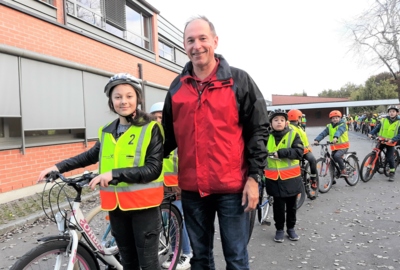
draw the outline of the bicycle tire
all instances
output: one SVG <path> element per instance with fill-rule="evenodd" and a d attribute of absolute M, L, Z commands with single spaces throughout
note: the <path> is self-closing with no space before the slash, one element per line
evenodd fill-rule
<path fill-rule="evenodd" d="M 54 269 L 54 265 L 58 264 L 61 267 L 56 269 L 68 269 L 69 254 L 66 254 L 66 251 L 70 244 L 70 242 L 66 240 L 54 240 L 39 245 L 29 251 L 18 260 L 11 268 L 11 270 L 18 270 L 25 269 L 23 270 L 36 269 Z M 78 246 L 76 257 L 76 263 L 78 263 L 74 269 L 94 270 L 99 268 L 98 264 L 84 247 Z"/>
<path fill-rule="evenodd" d="M 376 163 L 373 163 L 376 153 L 374 152 L 370 152 L 372 153 L 367 154 L 361 164 L 360 175 L 361 173 L 361 179 L 363 182 L 367 182 L 372 179 L 373 176 L 376 172 L 376 168 L 375 170 Z"/>
<path fill-rule="evenodd" d="M 313 200 L 314 199 L 317 197 L 318 197 L 319 185 L 319 179 L 318 174 L 316 175 L 315 180 L 316 184 L 316 188 L 313 188 L 312 185 L 311 181 L 310 164 L 307 162 L 304 169 L 303 170 L 302 174 L 303 180 L 303 182 L 305 186 L 305 190 L 307 197 Z"/>
<path fill-rule="evenodd" d="M 297 196 L 296 205 L 296 209 L 298 209 L 302 206 L 304 202 L 306 197 L 306 193 L 304 184 L 302 182 L 301 187 L 301 191 Z"/>
<path fill-rule="evenodd" d="M 348 175 L 345 179 L 346 183 L 350 186 L 355 186 L 359 181 L 360 177 L 358 160 L 356 156 L 352 154 L 348 155 L 344 162 L 345 162 L 346 170 L 346 171 Z"/>
<path fill-rule="evenodd" d="M 320 194 L 321 193 L 326 193 L 331 189 L 334 175 L 332 169 L 334 168 L 329 163 L 329 167 L 328 165 L 325 158 L 319 158 L 316 163 L 317 171 L 319 182 L 319 186 L 318 186 Z"/>
<path fill-rule="evenodd" d="M 248 213 L 249 215 L 249 231 L 248 242 L 246 243 L 249 243 L 251 239 L 252 233 L 254 229 L 255 221 L 257 213 L 256 215 L 256 213 L 257 209 L 253 210 Z"/>
<path fill-rule="evenodd" d="M 261 187 L 259 191 L 259 203 L 257 207 L 257 213 L 258 221 L 260 225 L 270 225 L 270 222 L 266 222 L 267 218 L 268 220 L 268 215 L 271 204 L 271 202 L 269 196 L 266 192 L 264 187 Z"/>
<path fill-rule="evenodd" d="M 183 221 L 182 216 L 178 208 L 174 205 L 169 203 L 162 203 L 160 207 L 162 223 L 162 230 L 160 234 L 159 247 L 159 257 L 160 265 L 169 258 L 170 254 L 174 254 L 171 259 L 171 263 L 169 267 L 164 269 L 168 269 L 170 270 L 175 269 L 179 261 L 182 247 L 182 235 Z"/>

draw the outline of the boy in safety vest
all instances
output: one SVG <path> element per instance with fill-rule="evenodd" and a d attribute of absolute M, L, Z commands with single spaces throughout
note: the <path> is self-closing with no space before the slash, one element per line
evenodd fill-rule
<path fill-rule="evenodd" d="M 270 112 L 269 117 L 271 131 L 267 143 L 267 149 L 268 153 L 267 162 L 264 172 L 266 180 L 266 190 L 269 195 L 273 196 L 274 200 L 273 207 L 273 212 L 276 230 L 274 241 L 280 243 L 284 241 L 284 233 L 285 219 L 289 240 L 295 241 L 300 240 L 294 229 L 296 222 L 296 207 L 297 195 L 301 192 L 302 186 L 301 172 L 299 162 L 303 155 L 304 148 L 299 135 L 295 130 L 288 127 L 288 116 L 285 111 L 277 110 Z"/>
<path fill-rule="evenodd" d="M 163 189 L 162 167 L 163 155 L 163 143 L 164 139 L 162 126 L 155 121 L 151 121 L 151 115 L 140 110 L 137 106 L 141 103 L 142 91 L 141 82 L 132 75 L 125 73 L 120 73 L 111 77 L 104 90 L 107 97 L 110 110 L 118 115 L 115 120 L 99 128 L 99 139 L 91 149 L 78 155 L 60 162 L 53 166 L 42 171 L 38 180 L 43 180 L 49 172 L 56 170 L 62 173 L 94 164 L 99 163 L 99 175 L 92 179 L 89 185 L 93 190 L 98 184 L 100 188 L 101 209 L 109 212 L 112 233 L 118 247 L 123 269 L 161 269 L 158 257 L 159 237 L 161 230 L 161 215 L 159 206 L 162 202 L 164 194 Z"/>
<path fill-rule="evenodd" d="M 166 193 L 176 193 L 178 199 L 172 203 L 177 206 L 183 217 L 183 212 L 181 198 L 181 190 L 178 185 L 178 163 L 177 148 L 174 151 L 170 153 L 169 157 L 163 159 L 164 183 Z M 191 256 L 192 258 L 192 253 L 190 245 L 189 238 L 184 220 L 183 219 L 182 238 L 182 254 L 178 263 L 176 267 L 177 270 L 185 270 L 191 268 L 190 261 Z M 150 109 L 150 113 L 154 116 L 155 120 L 161 124 L 162 118 L 162 113 L 164 105 L 164 102 L 157 102 L 152 105 Z M 174 257 L 171 253 L 169 257 L 165 262 L 162 263 L 162 267 L 168 270 L 170 266 Z M 176 246 L 172 246 L 173 251 Z"/>
<path fill-rule="evenodd" d="M 302 112 L 296 109 L 293 109 L 288 112 L 288 119 L 290 123 L 289 127 L 293 129 L 298 133 L 303 144 L 304 148 L 303 158 L 307 160 L 310 166 L 310 172 L 311 188 L 310 192 L 309 199 L 313 200 L 316 199 L 315 192 L 318 188 L 316 178 L 317 177 L 316 160 L 312 152 L 307 136 L 306 132 L 300 126 L 301 122 Z"/>
<path fill-rule="evenodd" d="M 348 136 L 348 127 L 345 121 L 342 120 L 342 114 L 339 110 L 334 110 L 330 112 L 329 117 L 332 121 L 326 127 L 314 140 L 314 144 L 318 144 L 322 139 L 329 135 L 329 141 L 335 143 L 330 146 L 332 152 L 332 156 L 335 161 L 339 165 L 341 172 L 341 177 L 346 177 L 348 176 L 346 172 L 345 166 L 342 157 L 348 150 L 350 146 Z M 332 184 L 336 184 L 335 179 Z"/>
<path fill-rule="evenodd" d="M 387 150 L 386 153 L 386 158 L 389 164 L 390 170 L 389 177 L 389 181 L 394 181 L 395 177 L 395 172 L 394 147 L 400 140 L 400 119 L 396 116 L 399 110 L 396 106 L 392 106 L 388 108 L 388 116 L 379 121 L 375 128 L 367 135 L 371 138 L 372 136 L 377 134 L 380 138 L 388 140 L 386 142 L 382 141 L 380 147 L 381 151 L 385 146 Z"/>
<path fill-rule="evenodd" d="M 305 132 L 307 122 L 306 115 L 304 114 L 302 114 L 301 122 L 301 126 Z"/>

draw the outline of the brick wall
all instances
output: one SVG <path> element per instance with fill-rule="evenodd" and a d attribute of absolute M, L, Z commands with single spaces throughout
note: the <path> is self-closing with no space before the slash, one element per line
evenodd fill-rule
<path fill-rule="evenodd" d="M 177 74 L 171 71 L 122 51 L 68 30 L 60 26 L 49 23 L 2 5 L 0 5 L 0 40 L 3 44 L 79 63 L 115 73 L 126 72 L 138 77 L 138 63 L 142 63 L 144 80 L 163 85 L 168 86 Z M 82 143 L 69 144 L 41 147 L 27 148 L 24 156 L 19 149 L 0 151 L 0 193 L 34 185 L 41 170 L 51 166 L 61 160 L 75 155 L 87 150 Z M 88 168 L 73 171 L 66 174 L 68 176 L 81 173 L 86 169 L 90 171 L 96 170 L 98 166 L 94 165 Z M 58 23 L 63 22 L 63 12 L 58 9 L 57 16 Z M 62 1 L 55 1 L 59 8 Z M 90 143 L 89 148 L 94 144 Z"/>
<path fill-rule="evenodd" d="M 89 142 L 87 148 L 81 143 L 66 144 L 40 147 L 27 148 L 24 156 L 19 149 L 11 150 L 6 150 L 0 151 L 0 193 L 34 185 L 36 182 L 39 175 L 40 171 L 53 165 L 57 162 L 70 157 L 81 153 L 87 150 L 94 145 L 95 142 Z M 70 176 L 82 173 L 86 170 L 92 171 L 97 170 L 97 164 L 88 167 L 71 171 L 65 174 L 66 176 Z"/>

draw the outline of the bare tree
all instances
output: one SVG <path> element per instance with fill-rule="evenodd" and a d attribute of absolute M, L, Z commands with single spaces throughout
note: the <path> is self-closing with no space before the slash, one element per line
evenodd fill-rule
<path fill-rule="evenodd" d="M 370 9 L 361 14 L 353 23 L 347 23 L 346 27 L 349 31 L 352 41 L 352 50 L 370 60 L 371 64 L 378 64 L 386 66 L 393 77 L 391 82 L 397 85 L 397 90 L 399 101 L 400 99 L 400 51 L 399 47 L 400 25 L 400 0 L 375 0 Z"/>

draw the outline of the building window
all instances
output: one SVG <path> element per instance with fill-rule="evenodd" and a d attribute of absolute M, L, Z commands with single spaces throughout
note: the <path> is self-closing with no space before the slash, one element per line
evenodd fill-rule
<path fill-rule="evenodd" d="M 126 6 L 126 23 L 127 37 L 126 35 L 127 40 L 137 45 L 150 50 L 150 18 L 146 16 L 142 13 L 135 10 L 131 6 Z"/>
<path fill-rule="evenodd" d="M 125 39 L 134 44 L 149 50 L 151 49 L 151 44 L 150 40 L 151 34 L 151 24 L 150 17 L 142 12 L 131 3 L 128 3 L 124 0 L 67 0 L 67 13 L 95 26 L 103 29 L 117 36 Z"/>
<path fill-rule="evenodd" d="M 173 47 L 166 44 L 160 41 L 159 44 L 158 49 L 159 47 L 159 56 L 171 61 L 174 61 L 174 49 Z"/>
<path fill-rule="evenodd" d="M 48 4 L 53 5 L 53 2 L 55 1 L 51 0 L 40 0 L 38 1 L 44 2 Z"/>
<path fill-rule="evenodd" d="M 3 118 L 0 118 L 0 137 L 4 137 L 4 122 Z"/>

